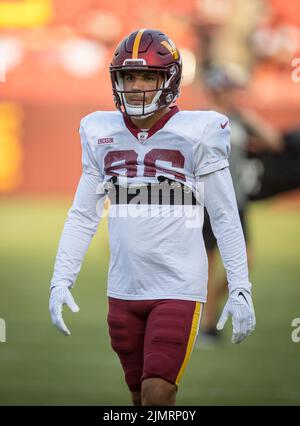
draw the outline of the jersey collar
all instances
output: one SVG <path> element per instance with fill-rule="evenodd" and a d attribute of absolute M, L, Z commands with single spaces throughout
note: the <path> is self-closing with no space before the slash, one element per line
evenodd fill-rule
<path fill-rule="evenodd" d="M 177 105 L 173 105 L 175 106 L 171 106 L 169 111 L 155 123 L 153 127 L 148 131 L 148 134 L 147 139 L 148 139 L 152 136 L 158 131 L 163 128 L 165 124 L 169 121 L 170 118 L 178 112 L 179 112 L 179 109 Z M 138 135 L 141 131 L 141 129 L 136 126 L 135 125 L 130 119 L 130 118 L 123 114 L 123 118 L 126 126 L 136 139 L 139 139 Z"/>

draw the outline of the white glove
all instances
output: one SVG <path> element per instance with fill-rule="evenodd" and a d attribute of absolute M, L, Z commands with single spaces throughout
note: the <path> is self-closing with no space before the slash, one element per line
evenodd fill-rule
<path fill-rule="evenodd" d="M 251 294 L 250 292 L 243 289 L 235 289 L 229 296 L 217 325 L 217 330 L 222 330 L 230 314 L 232 317 L 233 332 L 232 337 L 232 343 L 240 343 L 249 335 L 254 331 L 256 323 L 255 314 Z"/>
<path fill-rule="evenodd" d="M 75 302 L 72 295 L 70 291 L 67 287 L 59 286 L 55 286 L 57 287 L 53 287 L 50 295 L 49 306 L 50 313 L 52 322 L 61 332 L 67 336 L 69 336 L 70 332 L 66 326 L 63 320 L 62 315 L 63 306 L 64 304 L 68 305 L 72 312 L 78 312 L 79 308 Z"/>

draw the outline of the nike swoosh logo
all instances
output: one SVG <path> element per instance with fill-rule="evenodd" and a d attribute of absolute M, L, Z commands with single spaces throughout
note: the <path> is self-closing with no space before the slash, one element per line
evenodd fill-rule
<path fill-rule="evenodd" d="M 224 124 L 220 123 L 221 128 L 224 129 L 225 129 L 225 128 L 227 125 L 229 121 L 228 119 Z"/>
<path fill-rule="evenodd" d="M 247 304 L 248 305 L 249 305 L 243 293 L 241 292 L 239 292 L 238 297 L 241 296 L 243 297 Z"/>

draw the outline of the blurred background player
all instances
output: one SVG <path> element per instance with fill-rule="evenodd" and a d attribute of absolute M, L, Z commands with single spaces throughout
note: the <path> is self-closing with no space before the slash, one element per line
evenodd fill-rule
<path fill-rule="evenodd" d="M 229 116 L 231 129 L 231 154 L 229 159 L 230 169 L 235 189 L 240 217 L 247 246 L 247 254 L 250 267 L 253 261 L 253 254 L 251 250 L 251 239 L 249 235 L 249 227 L 247 223 L 247 211 L 250 201 L 268 198 L 277 194 L 300 187 L 300 133 L 298 129 L 291 130 L 287 132 L 280 132 L 256 112 L 245 107 L 240 103 L 247 83 L 247 77 L 241 68 L 228 65 L 223 67 L 213 66 L 207 68 L 204 72 L 204 83 L 212 108 Z M 206 210 L 203 233 L 209 260 L 209 274 L 208 297 L 202 325 L 202 337 L 205 343 L 212 343 L 218 341 L 219 334 L 216 328 L 219 304 L 224 296 L 227 286 L 226 277 L 218 278 L 216 240 L 212 231 Z"/>

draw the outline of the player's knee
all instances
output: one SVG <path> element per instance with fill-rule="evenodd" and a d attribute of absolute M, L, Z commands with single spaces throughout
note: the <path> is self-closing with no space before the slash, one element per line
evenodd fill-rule
<path fill-rule="evenodd" d="M 132 401 L 134 406 L 140 406 L 142 405 L 141 392 L 139 391 L 133 391 L 135 392 L 131 392 Z"/>
<path fill-rule="evenodd" d="M 176 386 L 172 382 L 172 378 L 174 375 L 174 370 L 172 360 L 169 356 L 163 353 L 153 352 L 145 356 L 144 365 L 144 371 L 142 379 L 142 405 L 157 406 L 166 406 L 175 404 Z"/>
<path fill-rule="evenodd" d="M 133 369 L 126 366 L 124 366 L 125 372 L 125 380 L 131 393 L 140 394 L 142 372 L 140 368 Z"/>
<path fill-rule="evenodd" d="M 142 406 L 168 406 L 175 405 L 176 390 L 176 386 L 174 384 L 170 383 L 163 379 L 159 378 L 148 378 L 143 381 L 142 386 Z"/>

